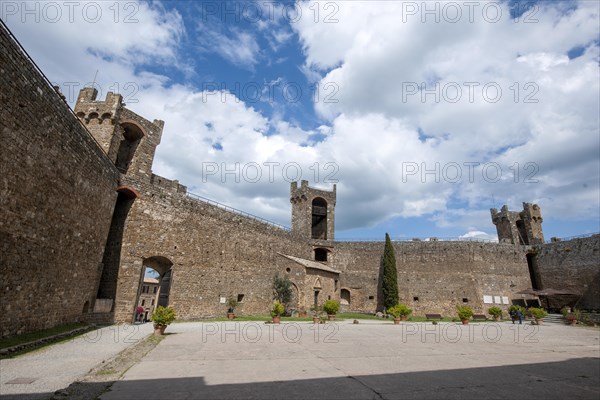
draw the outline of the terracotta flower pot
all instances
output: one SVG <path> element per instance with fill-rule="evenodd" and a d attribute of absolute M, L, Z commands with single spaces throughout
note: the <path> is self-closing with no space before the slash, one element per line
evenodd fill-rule
<path fill-rule="evenodd" d="M 167 326 L 168 325 L 161 325 L 155 324 L 154 327 L 154 335 L 159 336 L 164 335 L 165 330 Z"/>
<path fill-rule="evenodd" d="M 313 317 L 313 323 L 315 324 L 319 324 L 320 320 L 320 318 L 318 317 Z"/>
<path fill-rule="evenodd" d="M 395 318 L 394 319 L 394 324 L 396 324 L 396 325 L 400 323 L 401 319 Z"/>
<path fill-rule="evenodd" d="M 280 324 L 281 317 L 279 316 L 273 316 L 272 319 L 272 323 L 275 324 Z"/>
<path fill-rule="evenodd" d="M 402 321 L 406 321 L 407 320 L 407 316 L 405 315 L 401 315 L 401 319 Z"/>
<path fill-rule="evenodd" d="M 330 322 L 331 321 L 335 320 L 335 314 L 328 314 L 328 318 Z"/>
<path fill-rule="evenodd" d="M 466 325 L 470 322 L 467 320 L 462 320 L 462 324 L 465 325 Z"/>
<path fill-rule="evenodd" d="M 228 311 L 227 316 L 229 320 L 230 318 L 230 320 L 235 318 L 235 314 L 233 313 L 229 313 Z"/>

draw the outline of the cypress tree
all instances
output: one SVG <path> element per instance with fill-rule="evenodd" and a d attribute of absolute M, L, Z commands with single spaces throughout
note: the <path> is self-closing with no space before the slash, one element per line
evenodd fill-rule
<path fill-rule="evenodd" d="M 383 258 L 383 280 L 382 284 L 383 300 L 385 310 L 398 304 L 399 299 L 398 294 L 397 275 L 396 262 L 394 250 L 390 239 L 388 233 L 386 233 L 386 237 Z"/>

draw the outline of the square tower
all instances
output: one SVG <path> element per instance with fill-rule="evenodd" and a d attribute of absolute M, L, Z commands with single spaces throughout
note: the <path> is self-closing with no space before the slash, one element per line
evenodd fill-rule
<path fill-rule="evenodd" d="M 292 232 L 304 238 L 322 240 L 334 240 L 334 213 L 336 201 L 336 186 L 334 183 L 332 191 L 323 190 L 309 187 L 308 181 L 302 180 L 299 188 L 297 182 L 292 182 L 290 190 L 290 201 L 292 204 Z"/>

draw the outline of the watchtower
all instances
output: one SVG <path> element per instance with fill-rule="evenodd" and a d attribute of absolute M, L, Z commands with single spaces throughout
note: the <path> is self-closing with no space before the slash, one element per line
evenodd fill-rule
<path fill-rule="evenodd" d="M 164 122 L 159 120 L 149 121 L 126 108 L 121 95 L 109 91 L 104 101 L 96 100 L 98 93 L 95 88 L 84 88 L 80 91 L 74 110 L 77 116 L 94 137 L 121 173 L 145 180 L 150 180 L 152 174 L 151 170 L 155 151 L 161 139 Z"/>
<path fill-rule="evenodd" d="M 322 240 L 334 240 L 334 212 L 336 201 L 336 186 L 334 183 L 332 191 L 323 190 L 309 187 L 308 181 L 302 180 L 299 188 L 297 182 L 292 182 L 290 192 L 290 201 L 292 205 L 292 232 L 304 238 Z"/>
<path fill-rule="evenodd" d="M 517 244 L 525 245 L 544 244 L 544 238 L 541 225 L 543 221 L 540 208 L 537 204 L 523 203 L 523 211 L 519 212 L 509 211 L 506 205 L 501 208 L 500 212 L 494 208 L 490 209 L 492 220 L 497 229 L 498 238 L 500 242 L 507 242 Z"/>

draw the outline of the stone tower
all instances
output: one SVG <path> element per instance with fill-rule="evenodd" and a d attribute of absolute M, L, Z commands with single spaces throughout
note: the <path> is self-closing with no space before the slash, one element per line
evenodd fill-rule
<path fill-rule="evenodd" d="M 492 221 L 496 227 L 499 241 L 517 244 L 526 245 L 544 244 L 544 238 L 541 225 L 543 221 L 540 208 L 537 204 L 523 203 L 523 211 L 519 212 L 509 211 L 505 204 L 499 212 L 494 208 L 490 209 L 491 213 Z"/>
<path fill-rule="evenodd" d="M 104 101 L 95 100 L 98 93 L 95 88 L 85 88 L 80 91 L 74 110 L 77 116 L 90 132 L 121 173 L 143 180 L 150 181 L 152 174 L 151 169 L 156 148 L 161 139 L 164 122 L 159 120 L 149 121 L 126 108 L 122 101 L 122 96 L 109 91 Z"/>
<path fill-rule="evenodd" d="M 308 181 L 302 180 L 299 188 L 297 182 L 292 182 L 290 192 L 290 201 L 292 204 L 292 232 L 303 238 L 310 239 L 334 241 L 334 212 L 336 201 L 336 186 L 334 183 L 332 191 L 323 190 L 309 187 Z"/>

